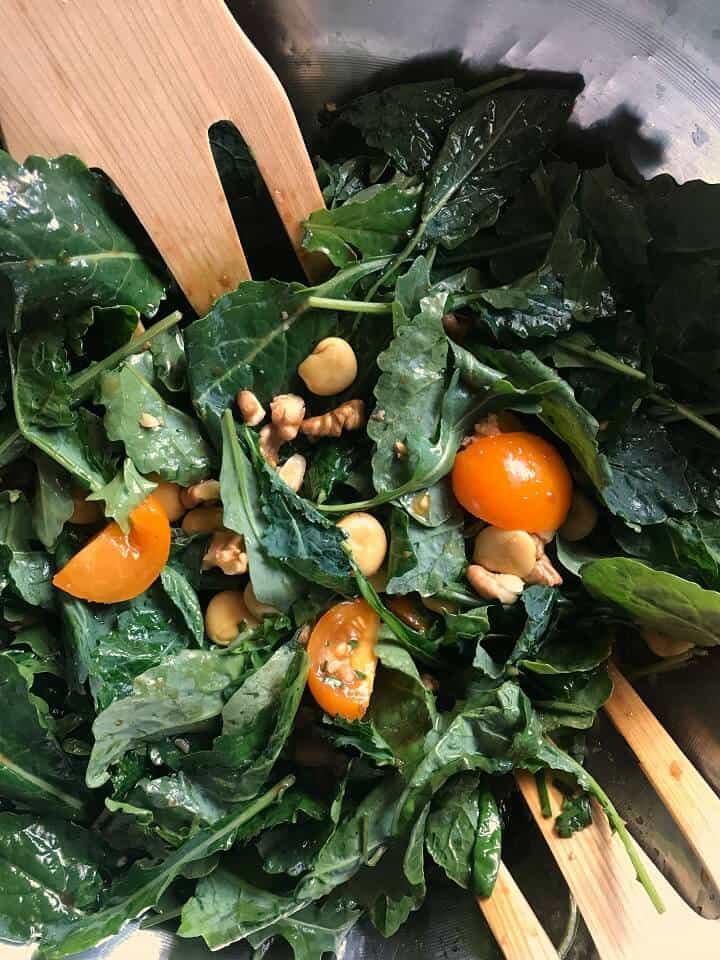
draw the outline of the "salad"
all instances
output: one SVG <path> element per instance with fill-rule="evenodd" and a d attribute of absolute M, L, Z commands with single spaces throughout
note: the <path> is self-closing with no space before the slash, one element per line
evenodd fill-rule
<path fill-rule="evenodd" d="M 703 654 L 720 641 L 720 328 L 715 315 L 720 291 L 720 187 L 659 176 L 647 183 L 621 175 L 604 156 L 579 156 L 566 132 L 576 90 L 541 87 L 513 73 L 468 91 L 449 80 L 396 86 L 326 111 L 325 149 L 316 169 L 328 205 L 307 220 L 304 246 L 329 258 L 328 280 L 311 288 L 292 278 L 248 281 L 195 319 L 115 188 L 73 156 L 17 162 L 0 152 L 0 288 L 5 335 L 0 346 L 0 939 L 39 942 L 42 958 L 54 960 L 94 946 L 130 924 L 174 920 L 180 937 L 201 937 L 211 950 L 245 938 L 255 950 L 280 937 L 303 959 L 335 951 L 360 917 L 391 937 L 428 896 L 426 874 L 436 869 L 473 894 L 490 895 L 497 875 L 516 769 L 562 784 L 563 809 L 548 810 L 563 837 L 588 825 L 594 797 L 621 836 L 650 896 L 661 906 L 616 809 L 584 765 L 584 736 L 612 689 L 606 665 L 613 650 L 638 673 L 663 670 Z M 256 203 L 259 240 L 272 236 L 270 273 L 284 255 L 250 158 L 232 130 L 222 125 L 211 133 L 221 173 L 239 219 Z"/>

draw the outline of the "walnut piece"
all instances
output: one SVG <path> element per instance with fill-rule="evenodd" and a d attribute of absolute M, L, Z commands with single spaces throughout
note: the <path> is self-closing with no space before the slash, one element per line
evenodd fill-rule
<path fill-rule="evenodd" d="M 545 544 L 551 540 L 554 535 L 548 531 L 542 534 L 532 534 L 536 549 L 536 562 L 529 574 L 524 578 L 526 583 L 530 585 L 540 585 L 553 587 L 562 585 L 563 581 L 560 575 L 545 552 Z"/>
<path fill-rule="evenodd" d="M 523 591 L 525 585 L 522 579 L 512 574 L 496 574 L 477 564 L 471 564 L 467 570 L 466 576 L 471 586 L 479 596 L 489 601 L 498 600 L 504 604 L 511 604 L 515 602 Z"/>
<path fill-rule="evenodd" d="M 365 423 L 365 417 L 364 402 L 358 398 L 344 403 L 333 410 L 321 415 L 307 419 L 302 424 L 302 432 L 309 437 L 317 438 L 330 436 L 339 437 L 344 430 L 349 431 L 361 428 Z"/>
<path fill-rule="evenodd" d="M 237 575 L 246 573 L 248 568 L 248 561 L 243 537 L 231 531 L 218 531 L 213 533 L 209 547 L 202 561 L 202 570 L 208 570 L 214 567 L 219 567 L 226 575 Z"/>
<path fill-rule="evenodd" d="M 260 432 L 260 449 L 264 458 L 272 467 L 276 467 L 278 462 L 280 449 L 282 445 L 294 439 L 297 435 L 303 422 L 305 414 L 305 402 L 300 396 L 292 394 L 277 395 L 271 402 L 270 406 L 272 423 L 262 428 Z"/>
<path fill-rule="evenodd" d="M 181 496 L 182 503 L 187 509 L 191 509 L 205 503 L 216 502 L 220 500 L 220 485 L 218 480 L 210 479 L 192 485 L 182 491 Z"/>
<path fill-rule="evenodd" d="M 139 417 L 138 424 L 145 429 L 157 429 L 164 423 L 161 419 L 147 412 L 143 412 Z"/>
<path fill-rule="evenodd" d="M 245 424 L 252 427 L 259 425 L 265 417 L 266 411 L 253 392 L 244 388 L 238 392 L 236 398 L 236 402 Z"/>

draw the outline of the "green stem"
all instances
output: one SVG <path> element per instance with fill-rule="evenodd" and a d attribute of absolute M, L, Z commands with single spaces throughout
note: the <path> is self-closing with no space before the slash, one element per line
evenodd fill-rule
<path fill-rule="evenodd" d="M 561 349 L 568 353 L 581 357 L 620 374 L 642 381 L 649 381 L 645 373 L 618 360 L 610 354 L 603 350 L 586 348 L 576 344 L 566 342 L 561 344 Z M 717 439 L 720 439 L 720 429 L 692 408 L 654 391 L 647 395 L 647 399 L 675 413 L 678 419 L 685 419 L 693 423 L 705 432 Z"/>
<path fill-rule="evenodd" d="M 565 960 L 572 948 L 578 933 L 579 921 L 579 915 L 576 900 L 569 891 L 569 909 L 565 929 L 560 943 L 557 948 L 559 960 Z"/>
<path fill-rule="evenodd" d="M 546 777 L 546 772 L 543 768 L 535 773 L 535 779 L 539 795 L 541 811 L 544 818 L 550 818 L 552 815 L 552 810 L 551 801 L 548 789 Z"/>
<path fill-rule="evenodd" d="M 720 415 L 720 404 L 709 402 L 710 403 L 687 405 L 686 408 L 690 410 L 695 414 L 704 415 Z M 675 422 L 684 419 L 685 415 L 675 411 L 657 416 L 665 422 Z"/>
<path fill-rule="evenodd" d="M 477 98 L 516 82 L 522 79 L 526 76 L 526 71 L 522 70 L 517 70 L 481 84 L 476 87 L 464 92 L 463 97 L 465 100 Z"/>
<path fill-rule="evenodd" d="M 372 286 L 367 295 L 367 301 L 371 301 L 381 286 L 389 280 L 397 271 L 406 259 L 409 258 L 418 245 L 424 234 L 430 221 L 431 217 L 425 217 L 421 221 L 415 233 L 408 241 L 403 249 L 396 255 L 388 266 Z"/>
<path fill-rule="evenodd" d="M 649 399 L 666 409 L 675 411 L 679 416 L 693 423 L 701 429 L 715 438 L 720 440 L 720 428 L 719 428 L 697 413 L 692 408 L 654 392 L 649 395 Z"/>
<path fill-rule="evenodd" d="M 76 397 L 76 402 L 86 398 L 99 375 L 116 366 L 127 357 L 144 350 L 148 342 L 160 334 L 177 325 L 183 316 L 180 311 L 175 311 L 153 325 L 141 336 L 131 338 L 128 342 L 98 362 L 91 365 L 69 379 Z"/>
<path fill-rule="evenodd" d="M 143 929 L 149 929 L 164 924 L 170 920 L 175 919 L 181 916 L 183 907 L 179 906 L 169 910 L 152 915 L 144 919 L 139 926 Z"/>
<path fill-rule="evenodd" d="M 569 754 L 559 751 L 574 770 L 578 783 L 586 789 L 597 801 L 605 813 L 611 827 L 618 835 L 624 847 L 635 870 L 636 877 L 646 891 L 657 912 L 661 914 L 665 912 L 665 906 L 644 864 L 639 855 L 634 841 L 628 832 L 624 821 L 605 791 L 590 773 Z M 559 750 L 554 744 L 554 749 Z"/>
<path fill-rule="evenodd" d="M 600 349 L 588 348 L 569 342 L 560 341 L 560 349 L 566 352 L 583 358 L 621 374 L 642 381 L 647 381 L 647 376 L 644 372 L 624 363 L 605 351 Z"/>
<path fill-rule="evenodd" d="M 309 296 L 306 301 L 309 307 L 329 310 L 333 310 L 356 313 L 381 314 L 387 314 L 392 312 L 392 302 L 371 302 L 322 297 L 318 296 Z"/>

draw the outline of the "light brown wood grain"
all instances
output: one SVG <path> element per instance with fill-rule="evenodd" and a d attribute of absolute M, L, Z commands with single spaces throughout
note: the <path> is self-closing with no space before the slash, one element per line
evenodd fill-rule
<path fill-rule="evenodd" d="M 506 866 L 501 862 L 499 873 L 494 890 L 490 897 L 477 897 L 478 904 L 506 960 L 558 960 L 558 954 L 543 927 Z"/>
<path fill-rule="evenodd" d="M 605 709 L 613 723 L 636 755 L 645 774 L 671 814 L 712 880 L 720 888 L 720 799 L 681 750 L 616 666 L 610 664 L 609 669 L 614 686 L 613 694 L 606 704 Z"/>
<path fill-rule="evenodd" d="M 207 129 L 216 121 L 227 118 L 237 126 L 253 154 L 289 236 L 308 276 L 317 280 L 326 265 L 323 258 L 306 254 L 301 247 L 303 219 L 324 203 L 290 103 L 275 74 L 240 29 L 221 0 L 0 0 L 0 123 L 10 151 L 18 161 L 33 153 L 53 156 L 70 152 L 107 173 L 115 181 L 148 231 L 185 294 L 199 313 L 205 312 L 215 299 L 251 275 L 210 152 Z"/>
<path fill-rule="evenodd" d="M 659 915 L 635 877 L 634 871 L 620 840 L 611 830 L 604 814 L 597 804 L 593 804 L 593 825 L 566 839 L 560 838 L 555 831 L 553 818 L 543 818 L 535 779 L 527 773 L 518 773 L 517 781 L 525 800 L 555 859 L 574 897 L 602 960 L 661 960 L 686 956 L 695 960 L 716 960 L 720 955 L 720 923 L 702 918 L 686 905 L 643 852 L 639 852 L 665 904 L 665 913 Z M 555 787 L 549 786 L 554 809 L 561 809 L 562 797 Z"/>

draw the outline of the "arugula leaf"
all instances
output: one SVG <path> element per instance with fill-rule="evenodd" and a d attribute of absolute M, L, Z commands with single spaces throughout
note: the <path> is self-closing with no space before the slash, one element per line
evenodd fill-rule
<path fill-rule="evenodd" d="M 657 631 L 698 646 L 713 646 L 720 643 L 720 593 L 702 588 L 695 584 L 665 571 L 655 570 L 638 560 L 622 557 L 592 560 L 583 565 L 580 572 L 584 586 L 593 597 L 606 600 L 619 607 L 640 627 Z"/>
<path fill-rule="evenodd" d="M 139 473 L 131 459 L 126 457 L 121 471 L 107 484 L 89 495 L 86 499 L 90 501 L 104 501 L 106 517 L 114 519 L 125 533 L 129 533 L 130 529 L 129 515 L 136 507 L 140 505 L 157 486 L 155 482 L 148 480 Z"/>
<path fill-rule="evenodd" d="M 48 550 L 53 548 L 65 525 L 74 512 L 74 501 L 69 488 L 68 479 L 55 463 L 39 451 L 35 451 L 34 459 L 37 469 L 37 484 L 32 506 L 34 531 L 38 538 Z"/>
<path fill-rule="evenodd" d="M 426 82 L 401 84 L 360 97 L 342 110 L 340 118 L 358 129 L 369 146 L 379 149 L 391 157 L 401 171 L 409 175 L 421 174 L 428 170 L 450 124 L 461 110 L 464 95 L 451 79 Z"/>
<path fill-rule="evenodd" d="M 224 522 L 228 528 L 243 535 L 249 558 L 250 577 L 256 597 L 262 602 L 269 604 L 286 612 L 302 591 L 302 582 L 296 574 L 285 568 L 269 556 L 264 545 L 267 520 L 260 503 L 260 487 L 252 465 L 240 446 L 232 413 L 227 409 L 222 420 L 222 460 L 220 480 Z"/>
<path fill-rule="evenodd" d="M 156 375 L 165 388 L 172 392 L 179 392 L 187 389 L 187 360 L 185 349 L 183 332 L 178 327 L 169 330 L 152 339 L 150 343 L 150 350 Z"/>
<path fill-rule="evenodd" d="M 608 659 L 611 652 L 611 641 L 608 635 L 598 634 L 587 638 L 581 646 L 577 642 L 577 638 L 575 634 L 568 636 L 552 637 L 541 646 L 532 659 L 524 656 L 517 664 L 523 669 L 539 674 L 570 674 L 593 669 Z"/>
<path fill-rule="evenodd" d="M 196 421 L 181 411 L 167 404 L 132 364 L 125 363 L 116 370 L 104 373 L 101 378 L 100 401 L 106 409 L 104 424 L 109 438 L 123 443 L 128 456 L 143 474 L 156 473 L 162 478 L 186 486 L 206 478 L 210 473 L 212 458 L 211 450 L 201 434 Z M 155 418 L 159 425 L 149 428 L 142 425 L 141 420 L 145 414 Z"/>
<path fill-rule="evenodd" d="M 440 525 L 430 528 L 423 526 L 412 519 L 402 510 L 393 507 L 390 522 L 390 544 L 388 558 L 388 578 L 386 592 L 390 594 L 404 594 L 416 591 L 423 596 L 431 596 L 459 577 L 466 566 L 462 516 L 453 516 Z"/>
<path fill-rule="evenodd" d="M 212 650 L 187 650 L 165 659 L 162 663 L 135 678 L 132 695 L 115 701 L 97 716 L 93 725 L 95 741 L 86 772 L 86 781 L 89 787 L 99 787 L 109 779 L 108 766 L 118 761 L 127 751 L 144 742 L 193 730 L 221 713 L 225 702 L 223 692 L 237 680 L 244 670 L 245 658 Z"/>
<path fill-rule="evenodd" d="M 30 156 L 23 167 L 2 150 L 0 156 L 0 276 L 12 291 L 14 328 L 18 328 L 24 313 L 42 311 L 51 318 L 79 312 L 88 307 L 99 305 L 127 304 L 150 316 L 155 313 L 165 293 L 164 281 L 114 215 L 111 189 L 103 178 L 93 173 L 76 157 L 64 156 L 51 160 Z"/>
<path fill-rule="evenodd" d="M 674 450 L 662 425 L 637 413 L 626 426 L 624 431 L 605 452 L 612 469 L 612 479 L 602 492 L 603 499 L 612 512 L 630 523 L 643 525 L 659 523 L 666 519 L 669 512 L 690 513 L 697 508 L 686 478 L 686 460 Z"/>
<path fill-rule="evenodd" d="M 44 331 L 26 335 L 20 340 L 15 363 L 15 388 L 16 403 L 22 410 L 23 422 L 30 427 L 35 426 L 43 428 L 68 427 L 75 423 L 77 416 L 71 405 L 74 399 L 74 392 L 69 378 L 70 366 L 62 337 L 50 331 Z"/>
<path fill-rule="evenodd" d="M 374 486 L 380 493 L 401 486 L 412 467 L 409 457 L 404 460 L 397 455 L 396 442 L 406 443 L 414 437 L 431 438 L 437 434 L 445 388 L 445 377 L 447 366 L 448 341 L 442 324 L 446 295 L 442 292 L 422 298 L 420 312 L 411 323 L 403 320 L 397 325 L 395 336 L 388 349 L 377 358 L 381 374 L 374 391 L 377 402 L 376 410 L 368 423 L 367 432 L 376 445 L 372 460 Z M 418 259 L 414 266 L 427 271 L 426 261 Z"/>
<path fill-rule="evenodd" d="M 401 766 L 401 761 L 396 755 L 391 747 L 383 738 L 372 721 L 368 719 L 361 719 L 353 721 L 347 721 L 338 715 L 334 717 L 323 716 L 323 727 L 318 731 L 322 737 L 328 739 L 337 747 L 343 749 L 352 748 L 379 766 Z"/>
<path fill-rule="evenodd" d="M 450 126 L 445 140 L 429 172 L 422 205 L 420 229 L 429 242 L 436 242 L 447 248 L 456 247 L 483 227 L 492 225 L 497 219 L 501 206 L 536 166 L 544 150 L 550 146 L 560 127 L 568 119 L 573 100 L 566 92 L 554 90 L 505 91 L 485 97 L 459 115 Z"/>
<path fill-rule="evenodd" d="M 391 254 L 400 248 L 410 235 L 418 220 L 422 189 L 420 185 L 402 180 L 395 180 L 388 183 L 374 185 L 356 193 L 342 206 L 314 211 L 305 223 L 304 248 L 324 253 L 337 268 L 349 267 L 358 260 Z"/>
<path fill-rule="evenodd" d="M 47 730 L 41 725 L 25 679 L 12 659 L 5 654 L 0 654 L 0 688 L 7 715 L 0 729 L 0 796 L 23 808 L 67 818 L 84 816 L 86 796 L 80 779 L 71 760 L 63 751 Z"/>
<path fill-rule="evenodd" d="M 305 476 L 304 484 L 309 498 L 319 504 L 326 502 L 331 496 L 336 485 L 345 483 L 350 477 L 355 456 L 353 447 L 331 440 L 320 444 L 316 449 Z"/>
<path fill-rule="evenodd" d="M 191 865 L 217 852 L 228 849 L 256 815 L 277 801 L 292 782 L 292 778 L 285 778 L 263 795 L 230 814 L 207 829 L 197 834 L 163 861 L 155 866 L 147 866 L 137 863 L 113 885 L 109 898 L 109 905 L 96 913 L 81 919 L 70 925 L 59 925 L 48 932 L 41 948 L 41 956 L 47 960 L 55 960 L 88 949 L 118 932 L 127 924 L 152 908 L 169 885 Z"/>
<path fill-rule="evenodd" d="M 98 853 L 92 835 L 82 827 L 58 820 L 36 821 L 31 815 L 2 812 L 0 818 L 0 935 L 3 940 L 20 943 L 38 938 L 51 924 L 74 919 L 95 908 L 103 885 L 98 863 Z"/>
<path fill-rule="evenodd" d="M 43 552 L 32 549 L 31 541 L 34 537 L 31 512 L 28 504 L 18 491 L 3 491 L 0 495 L 0 594 L 9 589 L 31 606 L 41 606 L 51 610 L 55 607 L 51 581 L 53 570 L 49 556 Z"/>

